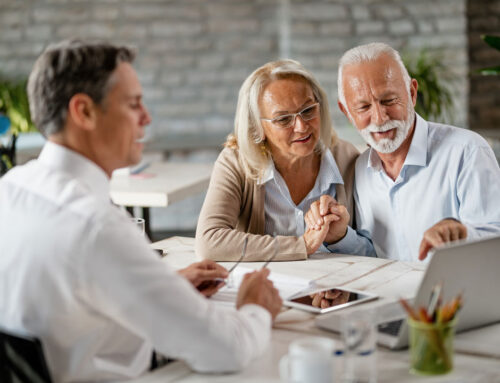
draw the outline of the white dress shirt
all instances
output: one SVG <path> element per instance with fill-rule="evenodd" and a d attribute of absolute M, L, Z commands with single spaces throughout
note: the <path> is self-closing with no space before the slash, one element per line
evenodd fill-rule
<path fill-rule="evenodd" d="M 427 122 L 417 115 L 415 131 L 406 159 L 398 177 L 394 182 L 386 173 L 377 152 L 369 148 L 356 161 L 355 188 L 356 216 L 359 233 L 372 239 L 378 257 L 408 261 L 417 261 L 420 243 L 426 230 L 445 218 L 455 218 L 467 226 L 467 239 L 475 239 L 486 235 L 500 234 L 500 170 L 491 148 L 483 138 L 472 131 L 435 123 Z"/>
<path fill-rule="evenodd" d="M 312 203 L 320 199 L 321 195 L 329 195 L 336 199 L 336 184 L 344 184 L 343 180 L 334 158 L 330 150 L 325 150 L 321 159 L 319 171 L 313 187 L 302 201 L 297 206 L 293 201 L 286 183 L 271 160 L 260 183 L 265 184 L 265 233 L 271 235 L 302 236 L 305 232 L 306 227 L 304 216 L 309 210 Z M 371 242 L 358 234 L 349 226 L 347 234 L 339 243 L 329 245 L 324 242 L 316 252 L 328 252 L 374 256 L 374 251 Z"/>
<path fill-rule="evenodd" d="M 194 369 L 200 371 L 233 371 L 239 369 L 266 347 L 270 338 L 271 315 L 260 306 L 247 305 L 238 310 L 221 309 L 197 292 L 194 287 L 159 258 L 130 220 L 128 215 L 109 202 L 109 180 L 105 173 L 91 161 L 61 146 L 48 142 L 38 159 L 10 171 L 0 182 L 0 327 L 37 336 L 41 339 L 54 381 L 101 381 L 136 377 L 148 369 L 153 348 L 167 356 L 184 360 Z"/>

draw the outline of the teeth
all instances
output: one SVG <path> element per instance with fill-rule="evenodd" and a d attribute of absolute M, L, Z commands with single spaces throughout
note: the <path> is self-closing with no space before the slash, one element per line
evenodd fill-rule
<path fill-rule="evenodd" d="M 141 138 L 136 140 L 136 142 L 141 143 L 145 143 L 150 141 L 152 137 L 152 136 L 149 132 L 147 133 Z"/>

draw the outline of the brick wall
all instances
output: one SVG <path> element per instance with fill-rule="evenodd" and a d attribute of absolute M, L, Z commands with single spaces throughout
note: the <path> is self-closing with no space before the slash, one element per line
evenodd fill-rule
<path fill-rule="evenodd" d="M 482 76 L 474 72 L 476 69 L 500 65 L 500 52 L 493 49 L 479 38 L 481 34 L 491 34 L 500 36 L 500 0 L 467 0 L 468 27 L 467 31 L 468 41 L 468 48 L 471 74 L 470 77 L 470 89 L 469 120 L 471 129 L 484 131 L 485 130 L 498 132 L 500 124 L 500 76 Z M 500 139 L 500 134 L 496 134 L 497 138 Z"/>
<path fill-rule="evenodd" d="M 329 94 L 335 125 L 343 137 L 360 142 L 359 137 L 336 108 L 336 82 L 337 62 L 343 51 L 357 44 L 373 41 L 384 41 L 399 49 L 410 51 L 426 47 L 443 55 L 445 63 L 458 77 L 454 93 L 457 110 L 454 123 L 467 126 L 467 36 L 465 16 L 466 0 L 318 0 L 310 1 L 288 0 L 64 0 L 0 0 L 0 71 L 12 75 L 28 75 L 35 58 L 47 43 L 69 37 L 104 39 L 138 46 L 139 54 L 136 66 L 144 88 L 145 100 L 153 116 L 152 130 L 157 135 L 191 132 L 226 133 L 231 131 L 239 86 L 248 74 L 258 66 L 284 54 L 303 62 L 319 79 Z M 168 228 L 192 228 L 196 220 L 196 212 L 203 198 L 153 212 L 155 221 Z"/>
<path fill-rule="evenodd" d="M 455 98 L 457 109 L 456 123 L 466 125 L 467 56 L 466 43 L 465 0 L 347 0 L 325 1 L 252 0 L 246 1 L 222 0 L 102 0 L 96 1 L 60 0 L 0 0 L 0 70 L 5 73 L 26 75 L 30 70 L 34 59 L 48 42 L 75 36 L 89 38 L 103 39 L 135 45 L 139 50 L 137 66 L 145 91 L 146 101 L 154 117 L 153 129 L 157 132 L 214 132 L 227 132 L 231 130 L 238 89 L 245 77 L 258 66 L 280 55 L 280 10 L 286 1 L 289 5 L 290 25 L 289 54 L 303 63 L 316 74 L 328 92 L 336 124 L 340 128 L 347 124 L 335 107 L 337 62 L 343 51 L 357 44 L 376 40 L 388 42 L 397 49 L 413 50 L 425 47 L 442 53 L 446 64 L 459 76 Z"/>
<path fill-rule="evenodd" d="M 467 99 L 467 67 L 465 1 L 459 0 L 416 1 L 410 0 L 387 0 L 383 1 L 357 0 L 345 1 L 291 1 L 292 11 L 291 56 L 302 62 L 316 74 L 323 85 L 328 89 L 334 120 L 337 126 L 345 126 L 346 122 L 336 106 L 336 73 L 338 61 L 345 50 L 360 44 L 375 41 L 385 42 L 402 52 L 414 52 L 426 47 L 430 52 L 441 54 L 444 63 L 457 77 L 453 85 L 456 114 L 451 122 L 465 127 L 467 123 L 466 109 Z"/>

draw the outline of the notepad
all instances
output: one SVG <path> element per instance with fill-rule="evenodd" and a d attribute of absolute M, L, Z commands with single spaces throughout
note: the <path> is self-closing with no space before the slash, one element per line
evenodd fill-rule
<path fill-rule="evenodd" d="M 306 292 L 310 290 L 312 291 L 317 288 L 316 282 L 302 278 L 274 272 L 271 271 L 269 278 L 273 283 L 275 287 L 278 291 L 282 299 L 285 300 L 295 295 L 299 292 Z M 220 305 L 233 306 L 235 305 L 238 290 L 244 275 L 250 272 L 254 271 L 254 269 L 238 266 L 232 273 L 231 277 L 233 280 L 232 286 L 225 286 L 210 298 L 210 299 Z"/>

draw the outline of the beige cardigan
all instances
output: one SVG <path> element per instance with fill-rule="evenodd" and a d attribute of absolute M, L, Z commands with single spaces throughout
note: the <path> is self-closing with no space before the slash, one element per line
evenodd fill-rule
<path fill-rule="evenodd" d="M 245 261 L 264 261 L 274 254 L 275 249 L 272 236 L 264 234 L 265 226 L 265 214 L 264 210 L 265 192 L 265 185 L 260 185 L 245 176 L 243 169 L 240 163 L 237 150 L 225 148 L 220 154 L 214 166 L 207 194 L 198 220 L 195 249 L 199 256 L 217 261 L 234 261 L 240 257 L 245 237 L 249 237 L 245 257 Z M 353 214 L 353 188 L 355 161 L 359 153 L 353 145 L 343 140 L 340 140 L 330 149 L 344 181 L 344 185 L 336 185 L 337 201 L 346 206 L 351 216 L 351 225 Z M 306 249 L 303 237 L 285 236 L 278 236 L 279 246 L 279 253 L 273 260 L 303 260 L 307 259 Z"/>

